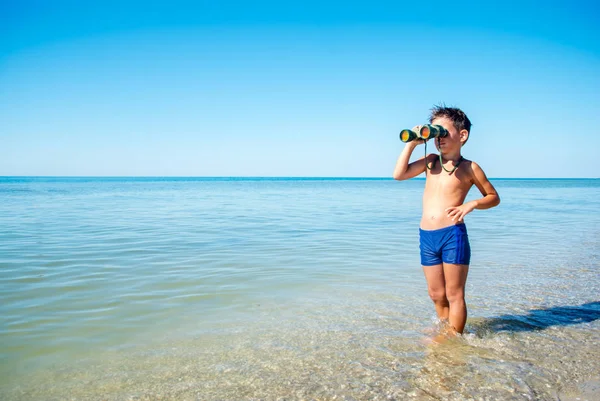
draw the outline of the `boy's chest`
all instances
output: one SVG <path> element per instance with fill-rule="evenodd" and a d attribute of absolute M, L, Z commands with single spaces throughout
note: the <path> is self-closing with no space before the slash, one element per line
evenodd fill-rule
<path fill-rule="evenodd" d="M 438 168 L 427 172 L 426 187 L 433 189 L 445 191 L 467 190 L 471 187 L 471 183 L 465 172 L 457 170 L 451 174 L 441 169 L 437 166 Z"/>

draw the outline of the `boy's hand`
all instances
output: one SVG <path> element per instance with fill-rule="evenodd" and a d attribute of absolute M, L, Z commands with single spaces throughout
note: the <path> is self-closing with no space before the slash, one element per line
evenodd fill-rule
<path fill-rule="evenodd" d="M 416 146 L 420 144 L 423 144 L 425 141 L 422 139 L 417 138 L 412 141 L 407 143 L 407 144 L 411 144 L 414 146 Z M 423 125 L 418 125 L 414 127 L 413 126 L 412 131 L 413 131 L 420 135 L 420 130 L 422 126 Z"/>
<path fill-rule="evenodd" d="M 457 222 L 462 222 L 464 217 L 475 209 L 475 204 L 472 202 L 468 202 L 459 206 L 452 207 L 445 209 L 448 217 Z"/>

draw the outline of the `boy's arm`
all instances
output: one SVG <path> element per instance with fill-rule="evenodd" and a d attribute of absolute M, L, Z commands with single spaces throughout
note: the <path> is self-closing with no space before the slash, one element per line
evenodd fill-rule
<path fill-rule="evenodd" d="M 499 195 L 483 171 L 477 163 L 471 161 L 471 165 L 473 174 L 473 182 L 477 187 L 483 196 L 482 198 L 470 201 L 459 206 L 447 208 L 446 210 L 448 217 L 451 217 L 453 221 L 461 222 L 466 215 L 475 209 L 488 209 L 497 206 L 500 202 Z"/>
<path fill-rule="evenodd" d="M 500 199 L 498 194 L 494 187 L 489 180 L 481 168 L 477 163 L 473 162 L 471 164 L 472 167 L 474 183 L 477 187 L 483 196 L 484 197 L 479 199 L 471 201 L 475 203 L 475 209 L 486 209 L 491 208 L 496 206 L 500 203 Z"/>
<path fill-rule="evenodd" d="M 408 162 L 412 153 L 415 148 L 421 141 L 414 140 L 406 144 L 397 161 L 393 174 L 393 178 L 396 180 L 404 180 L 412 178 L 424 172 L 426 168 L 426 162 L 430 159 L 424 157 L 409 164 Z"/>

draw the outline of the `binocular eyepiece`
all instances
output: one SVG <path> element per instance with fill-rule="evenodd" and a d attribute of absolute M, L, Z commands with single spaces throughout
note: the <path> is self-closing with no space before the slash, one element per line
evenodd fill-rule
<path fill-rule="evenodd" d="M 439 137 L 444 137 L 448 135 L 448 131 L 440 125 L 432 125 L 428 124 L 421 127 L 418 133 L 409 129 L 405 129 L 400 132 L 400 140 L 405 143 L 412 141 L 416 139 L 421 139 L 425 140 L 434 138 Z"/>

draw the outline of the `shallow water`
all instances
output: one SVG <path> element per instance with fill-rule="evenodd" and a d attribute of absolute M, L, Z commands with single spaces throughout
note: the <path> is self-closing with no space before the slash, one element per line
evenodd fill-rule
<path fill-rule="evenodd" d="M 98 179 L 0 178 L 0 393 L 2 399 L 190 399 L 213 400 L 246 399 L 549 399 L 585 396 L 600 372 L 600 278 L 598 271 L 600 252 L 600 180 L 493 180 L 503 200 L 500 208 L 473 212 L 467 219 L 473 254 L 466 293 L 470 316 L 465 337 L 435 347 L 425 343 L 435 322 L 418 259 L 418 225 L 423 181 L 280 179 Z"/>

